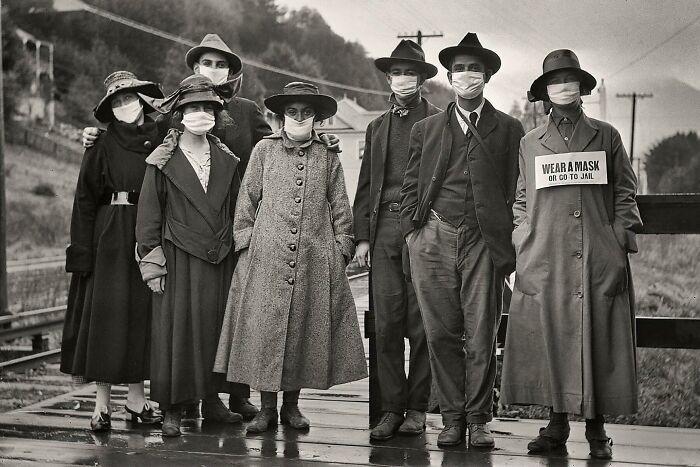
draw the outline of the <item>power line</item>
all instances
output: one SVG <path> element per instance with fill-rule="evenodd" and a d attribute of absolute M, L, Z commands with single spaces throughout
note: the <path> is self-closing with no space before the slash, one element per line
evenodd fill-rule
<path fill-rule="evenodd" d="M 359 87 L 345 84 L 287 70 L 266 64 L 257 60 L 241 57 L 240 58 L 242 62 L 252 67 L 324 85 L 345 90 L 385 96 L 391 95 L 389 92 Z M 154 35 L 175 42 L 191 47 L 198 45 L 197 43 L 188 39 L 152 27 L 95 7 L 85 3 L 80 2 L 82 9 L 94 14 L 119 23 Z"/>
<path fill-rule="evenodd" d="M 638 57 L 622 67 L 607 77 L 611 78 L 616 75 L 632 66 L 640 61 L 650 54 L 657 50 L 666 44 L 679 35 L 691 26 L 700 20 L 700 15 L 694 19 L 690 22 L 675 32 L 669 37 L 660 43 L 650 49 Z"/>
<path fill-rule="evenodd" d="M 634 158 L 634 139 L 635 131 L 636 109 L 636 103 L 637 99 L 649 98 L 653 98 L 653 94 L 632 92 L 632 93 L 617 94 L 616 97 L 621 98 L 631 98 L 632 100 L 631 132 L 630 153 L 630 162 L 632 162 Z"/>

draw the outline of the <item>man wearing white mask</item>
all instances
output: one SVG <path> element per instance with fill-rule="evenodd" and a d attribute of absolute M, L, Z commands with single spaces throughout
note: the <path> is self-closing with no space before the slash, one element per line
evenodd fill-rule
<path fill-rule="evenodd" d="M 377 68 L 387 74 L 387 81 L 393 92 L 389 100 L 391 108 L 368 125 L 364 152 L 354 204 L 355 239 L 357 243 L 356 258 L 361 266 L 371 266 L 373 299 L 377 342 L 377 359 L 383 416 L 369 436 L 374 440 L 385 440 L 393 437 L 397 431 L 402 434 L 419 434 L 423 432 L 430 390 L 430 367 L 424 328 L 410 277 L 404 271 L 409 272 L 407 249 L 401 233 L 399 212 L 401 187 L 408 159 L 408 140 L 414 123 L 441 111 L 421 96 L 421 88 L 425 80 L 437 75 L 437 68 L 425 61 L 423 49 L 413 41 L 403 39 L 389 56 L 374 60 Z M 404 337 L 408 337 L 410 348 L 410 360 L 407 378 L 404 367 Z"/>
<path fill-rule="evenodd" d="M 643 226 L 635 199 L 636 179 L 618 131 L 607 123 L 589 118 L 582 110 L 581 95 L 589 95 L 596 85 L 596 79 L 580 67 L 578 59 L 571 50 L 561 49 L 549 53 L 543 62 L 543 74 L 534 81 L 530 90 L 531 101 L 551 102 L 552 112 L 547 122 L 527 134 L 521 144 L 516 202 L 513 208 L 515 229 L 512 236 L 517 253 L 517 271 L 507 334 L 502 383 L 502 402 L 512 404 L 536 404 L 550 407 L 550 422 L 528 446 L 530 452 L 542 453 L 563 449 L 569 436 L 568 412 L 584 416 L 591 458 L 609 459 L 612 455 L 611 443 L 605 431 L 603 414 L 618 415 L 634 413 L 637 409 L 634 330 L 635 322 L 634 300 L 628 255 L 637 251 L 635 235 Z"/>
<path fill-rule="evenodd" d="M 496 374 L 495 344 L 500 318 L 504 277 L 514 271 L 515 255 L 510 236 L 512 229 L 512 206 L 516 184 L 519 141 L 524 132 L 520 121 L 495 109 L 483 96 L 484 86 L 499 69 L 502 62 L 496 53 L 483 47 L 475 34 L 469 33 L 457 46 L 445 48 L 438 54 L 458 98 L 445 111 L 416 123 L 411 131 L 409 157 L 401 195 L 401 221 L 410 256 L 413 283 L 423 318 L 430 354 L 431 372 L 436 385 L 444 427 L 438 438 L 438 446 L 453 446 L 462 442 L 468 426 L 470 446 L 492 448 L 495 442 L 486 423 L 492 419 L 493 390 Z"/>

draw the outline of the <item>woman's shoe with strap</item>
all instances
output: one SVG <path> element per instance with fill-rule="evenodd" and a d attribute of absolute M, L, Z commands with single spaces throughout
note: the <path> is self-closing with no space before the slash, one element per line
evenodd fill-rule
<path fill-rule="evenodd" d="M 154 408 L 147 402 L 143 406 L 140 412 L 138 412 L 129 408 L 128 405 L 125 405 L 125 409 L 128 414 L 130 419 L 132 423 L 151 424 L 157 424 L 163 422 L 163 416 L 160 411 Z"/>

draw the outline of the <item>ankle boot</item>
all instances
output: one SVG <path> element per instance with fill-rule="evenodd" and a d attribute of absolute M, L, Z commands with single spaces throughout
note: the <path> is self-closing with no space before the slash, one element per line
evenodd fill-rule
<path fill-rule="evenodd" d="M 603 415 L 598 415 L 593 419 L 586 419 L 586 423 L 585 436 L 589 443 L 591 457 L 597 459 L 603 459 L 607 460 L 612 459 L 612 439 L 608 437 L 604 428 L 604 419 Z"/>
<path fill-rule="evenodd" d="M 243 418 L 240 414 L 232 412 L 226 407 L 218 396 L 218 395 L 208 396 L 203 402 L 201 410 L 204 420 L 212 422 L 233 423 L 237 423 L 241 422 Z"/>
<path fill-rule="evenodd" d="M 277 426 L 278 413 L 276 408 L 271 408 L 263 406 L 251 422 L 247 426 L 245 431 L 249 434 L 255 434 L 262 433 Z"/>
<path fill-rule="evenodd" d="M 163 436 L 168 437 L 175 437 L 181 435 L 180 425 L 182 416 L 182 407 L 178 405 L 173 405 L 165 412 L 164 419 L 162 426 L 162 432 Z"/>

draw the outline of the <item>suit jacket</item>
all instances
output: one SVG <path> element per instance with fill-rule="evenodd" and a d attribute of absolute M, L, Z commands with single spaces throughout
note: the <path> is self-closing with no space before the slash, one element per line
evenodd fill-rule
<path fill-rule="evenodd" d="M 272 134 L 271 128 L 265 120 L 259 107 L 255 102 L 241 97 L 235 97 L 226 104 L 226 110 L 233 122 L 222 128 L 215 128 L 211 133 L 224 143 L 240 160 L 238 167 L 239 174 L 243 175 L 247 166 L 253 147 L 264 137 Z M 157 119 L 162 138 L 166 135 L 170 127 L 170 119 L 168 114 Z M 182 130 L 180 125 L 177 129 Z"/>
<path fill-rule="evenodd" d="M 511 242 L 512 222 L 512 212 L 518 173 L 518 153 L 520 140 L 524 134 L 523 126 L 517 119 L 497 110 L 486 100 L 476 128 L 487 147 L 487 152 L 475 137 L 470 138 L 467 154 L 477 218 L 480 230 L 497 271 L 503 274 L 510 274 L 515 268 L 515 253 Z M 434 200 L 442 185 L 448 164 L 452 145 L 451 120 L 455 112 L 455 103 L 451 103 L 445 111 L 427 118 L 415 124 L 411 132 L 409 161 L 402 188 L 401 217 L 402 230 L 404 235 L 423 226 L 427 220 Z"/>
<path fill-rule="evenodd" d="M 391 115 L 388 111 L 369 123 L 366 132 L 364 154 L 360 170 L 358 185 L 353 207 L 356 241 L 367 240 L 373 247 L 379 208 L 385 175 L 385 164 L 387 157 Z M 442 111 L 422 97 L 427 117 L 438 113 Z"/>

